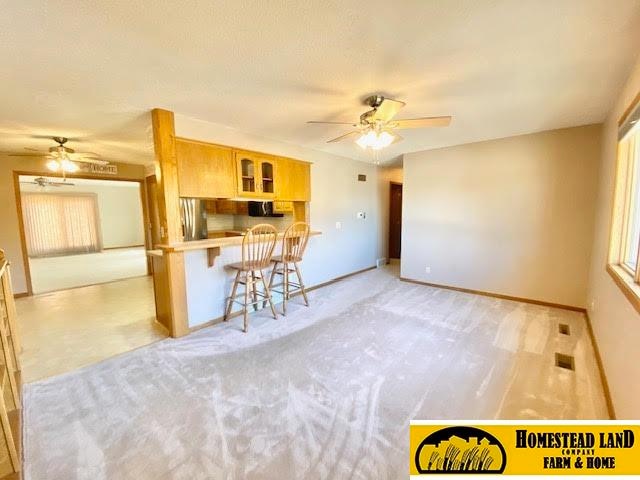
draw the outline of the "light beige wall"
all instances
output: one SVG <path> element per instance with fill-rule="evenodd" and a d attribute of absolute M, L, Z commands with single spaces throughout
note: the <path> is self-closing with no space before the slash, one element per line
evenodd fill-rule
<path fill-rule="evenodd" d="M 588 311 L 593 325 L 594 333 L 601 355 L 610 390 L 617 418 L 636 419 L 640 417 L 640 316 L 631 305 L 605 270 L 607 256 L 613 196 L 617 142 L 617 121 L 640 89 L 640 61 L 638 61 L 626 85 L 620 94 L 604 126 L 602 154 L 600 169 L 594 241 L 588 295 Z"/>
<path fill-rule="evenodd" d="M 53 193 L 92 193 L 96 195 L 98 207 L 100 228 L 103 248 L 116 248 L 140 245 L 144 245 L 144 230 L 140 188 L 140 184 L 136 182 L 125 183 L 99 181 L 87 185 L 86 183 L 46 190 Z M 32 184 L 21 184 L 20 188 L 22 192 L 42 192 L 42 187 Z"/>
<path fill-rule="evenodd" d="M 585 307 L 595 204 L 595 190 L 600 148 L 601 124 L 507 138 L 409 154 L 404 156 L 403 219 L 401 273 L 404 278 L 580 307 Z"/>
<path fill-rule="evenodd" d="M 392 167 L 379 167 L 378 172 L 378 199 L 380 215 L 380 222 L 378 258 L 384 258 L 388 260 L 389 230 L 390 186 L 390 182 L 402 183 L 403 179 L 403 168 L 400 166 Z"/>
<path fill-rule="evenodd" d="M 47 174 L 43 160 L 20 157 L 11 157 L 0 154 L 0 216 L 2 220 L 0 224 L 0 248 L 4 249 L 12 266 L 12 279 L 15 293 L 23 293 L 27 291 L 24 266 L 20 241 L 19 224 L 15 196 L 13 171 L 17 171 L 32 174 Z M 112 178 L 144 179 L 145 168 L 140 165 L 118 164 L 119 174 Z M 92 177 L 88 173 L 85 177 Z"/>

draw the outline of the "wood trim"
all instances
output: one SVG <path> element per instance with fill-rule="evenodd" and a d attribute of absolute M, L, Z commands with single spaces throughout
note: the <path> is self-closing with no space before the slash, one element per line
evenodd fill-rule
<path fill-rule="evenodd" d="M 627 299 L 639 314 L 640 312 L 640 285 L 636 285 L 633 280 L 633 277 L 625 272 L 619 272 L 614 265 L 608 264 L 606 270 Z M 626 274 L 628 278 L 624 278 Z"/>
<path fill-rule="evenodd" d="M 477 290 L 434 283 L 425 282 L 404 277 L 400 277 L 400 280 L 406 282 L 421 285 L 467 293 L 513 301 L 550 307 L 585 313 L 586 311 L 585 307 L 580 307 L 554 303 L 550 302 L 502 294 Z"/>
<path fill-rule="evenodd" d="M 30 296 L 28 292 L 23 292 L 21 293 L 14 294 L 14 299 L 22 298 Z"/>
<path fill-rule="evenodd" d="M 152 242 L 149 225 L 150 225 L 150 221 L 148 203 L 148 198 L 146 177 L 139 183 L 139 196 L 141 201 L 144 242 L 144 246 L 147 251 L 152 249 Z M 148 275 L 152 274 L 152 264 L 151 259 L 147 256 L 146 260 L 147 266 L 147 273 Z"/>
<path fill-rule="evenodd" d="M 313 290 L 319 289 L 356 275 L 378 268 L 375 265 L 370 267 L 340 276 L 326 282 L 309 287 L 304 287 L 307 293 Z M 222 322 L 224 317 L 222 316 L 189 328 L 189 334 L 197 331 L 217 324 Z M 242 310 L 229 315 L 228 319 L 243 315 Z M 297 291 L 290 297 L 301 295 L 301 291 Z"/>
<path fill-rule="evenodd" d="M 587 330 L 594 350 L 596 362 L 598 367 L 600 378 L 604 392 L 609 417 L 612 421 L 616 419 L 615 411 L 611 395 L 609 386 L 598 345 L 594 333 L 590 317 L 587 310 L 584 312 L 587 326 Z"/>
<path fill-rule="evenodd" d="M 640 103 L 640 92 L 638 92 L 638 93 L 626 109 L 618 121 L 618 127 L 622 126 L 628 117 L 634 110 L 636 106 Z"/>
<path fill-rule="evenodd" d="M 20 173 L 15 171 L 13 172 L 14 180 L 14 191 L 16 207 L 18 217 L 19 233 L 23 265 L 27 290 L 26 295 L 29 296 L 33 295 L 32 282 L 26 242 L 26 235 L 25 230 L 20 187 L 19 180 Z"/>

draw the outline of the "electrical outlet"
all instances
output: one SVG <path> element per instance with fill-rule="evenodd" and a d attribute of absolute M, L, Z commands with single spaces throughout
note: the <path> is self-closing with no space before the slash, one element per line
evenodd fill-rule
<path fill-rule="evenodd" d="M 426 266 L 425 269 L 425 273 L 430 274 L 431 272 L 431 268 L 430 266 Z"/>
<path fill-rule="evenodd" d="M 339 230 L 342 228 L 341 222 L 337 222 L 335 223 L 335 227 L 338 231 Z"/>
<path fill-rule="evenodd" d="M 590 308 L 592 312 L 596 310 L 596 304 L 595 300 L 591 300 L 590 304 Z"/>

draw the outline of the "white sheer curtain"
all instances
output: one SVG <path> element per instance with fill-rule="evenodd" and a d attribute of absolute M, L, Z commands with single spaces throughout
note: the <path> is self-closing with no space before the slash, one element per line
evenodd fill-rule
<path fill-rule="evenodd" d="M 62 194 L 40 193 L 22 193 L 22 206 L 28 255 L 34 257 L 62 255 L 80 253 L 98 252 L 102 249 L 100 232 L 98 222 L 98 213 L 97 200 L 95 194 Z"/>

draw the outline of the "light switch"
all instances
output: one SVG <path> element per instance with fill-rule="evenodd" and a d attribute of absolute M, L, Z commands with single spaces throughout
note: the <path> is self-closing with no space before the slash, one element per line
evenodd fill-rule
<path fill-rule="evenodd" d="M 336 229 L 340 230 L 342 226 L 341 223 L 342 222 L 336 222 L 335 227 Z"/>
<path fill-rule="evenodd" d="M 357 212 L 357 218 L 360 219 L 365 219 L 366 217 L 366 213 L 364 212 Z"/>

